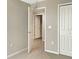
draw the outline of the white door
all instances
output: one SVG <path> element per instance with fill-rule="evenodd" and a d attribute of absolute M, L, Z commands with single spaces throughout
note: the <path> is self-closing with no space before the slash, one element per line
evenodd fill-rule
<path fill-rule="evenodd" d="M 72 55 L 72 5 L 66 5 L 64 6 L 60 6 L 60 54 L 62 54 L 70 56 Z"/>
<path fill-rule="evenodd" d="M 28 7 L 28 53 L 30 53 L 32 49 L 33 41 L 33 15 L 32 8 L 30 7 Z"/>

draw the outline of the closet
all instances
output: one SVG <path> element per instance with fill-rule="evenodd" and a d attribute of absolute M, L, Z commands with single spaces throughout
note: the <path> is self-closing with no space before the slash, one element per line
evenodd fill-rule
<path fill-rule="evenodd" d="M 60 54 L 67 55 L 67 56 L 71 56 L 72 54 L 72 5 L 70 4 L 63 4 L 65 5 L 60 5 L 59 8 L 59 38 L 60 36 L 59 43 L 59 49 L 60 47 L 59 51 L 60 49 Z"/>

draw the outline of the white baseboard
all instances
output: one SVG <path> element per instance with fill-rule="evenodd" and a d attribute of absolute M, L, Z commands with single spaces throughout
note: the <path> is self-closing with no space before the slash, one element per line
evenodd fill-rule
<path fill-rule="evenodd" d="M 55 54 L 60 54 L 58 52 L 47 50 L 44 51 Z"/>
<path fill-rule="evenodd" d="M 18 54 L 24 51 L 27 51 L 27 48 L 23 48 L 25 49 L 22 49 L 11 54 L 7 56 L 9 58 Z"/>
<path fill-rule="evenodd" d="M 66 52 L 60 52 L 61 55 L 64 55 L 72 57 L 72 53 Z"/>

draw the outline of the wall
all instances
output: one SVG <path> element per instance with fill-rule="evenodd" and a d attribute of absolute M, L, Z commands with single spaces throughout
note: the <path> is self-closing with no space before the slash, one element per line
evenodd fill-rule
<path fill-rule="evenodd" d="M 44 2 L 38 3 L 38 7 L 46 7 L 46 50 L 57 51 L 57 4 L 56 0 L 47 0 Z M 52 28 L 53 29 L 48 29 L 48 25 L 49 27 L 51 24 Z M 53 42 L 56 44 L 52 45 L 52 43 Z"/>
<path fill-rule="evenodd" d="M 58 30 L 58 22 L 57 24 L 58 20 L 57 12 L 58 10 L 58 4 L 61 3 L 69 2 L 72 0 L 66 0 L 68 1 L 62 0 L 63 1 L 61 2 L 61 0 L 46 0 L 46 1 L 38 3 L 38 8 L 41 7 L 46 7 L 46 48 L 44 49 L 56 52 L 58 51 L 58 35 L 57 37 L 58 33 L 57 34 Z M 48 29 L 48 25 L 49 27 L 51 25 L 52 28 L 50 29 Z"/>
<path fill-rule="evenodd" d="M 7 14 L 8 12 L 7 16 L 8 14 L 7 19 L 7 31 L 8 29 L 7 34 L 7 45 L 8 55 L 12 54 L 13 53 L 22 49 L 27 48 L 27 44 L 28 40 L 27 42 L 28 36 L 27 38 L 28 34 L 27 36 L 28 21 L 28 8 L 27 10 L 28 5 L 26 3 L 22 2 L 19 1 L 21 0 L 7 0 L 7 5 L 8 3 L 7 8 Z"/>

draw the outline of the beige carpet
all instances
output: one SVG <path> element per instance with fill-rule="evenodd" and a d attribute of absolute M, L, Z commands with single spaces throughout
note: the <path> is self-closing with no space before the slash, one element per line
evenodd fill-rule
<path fill-rule="evenodd" d="M 61 55 L 57 55 L 49 53 L 44 52 L 43 49 L 44 51 L 43 47 L 43 43 L 41 39 L 36 39 L 34 42 L 33 48 L 31 52 L 31 53 L 28 54 L 26 50 L 26 52 L 23 52 L 17 55 L 10 58 L 7 59 L 73 59 L 70 57 Z"/>

